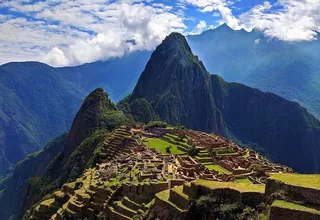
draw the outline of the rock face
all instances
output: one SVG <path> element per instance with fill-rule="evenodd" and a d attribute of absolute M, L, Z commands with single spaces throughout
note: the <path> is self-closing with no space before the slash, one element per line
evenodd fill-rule
<path fill-rule="evenodd" d="M 249 144 L 269 157 L 274 161 L 288 165 L 298 172 L 320 172 L 320 122 L 297 103 L 291 102 L 270 93 L 265 93 L 237 83 L 228 83 L 218 76 L 209 74 L 202 63 L 192 52 L 185 39 L 182 35 L 173 33 L 164 40 L 153 53 L 132 94 L 119 104 L 120 108 L 125 112 L 132 115 L 137 120 L 143 121 L 147 118 L 159 118 L 173 124 L 180 124 L 192 129 L 215 133 L 236 140 L 245 145 Z M 138 100 L 142 100 L 152 107 L 145 114 L 135 110 L 133 104 Z M 150 116 L 150 112 L 155 112 L 153 116 L 141 118 L 141 114 Z"/>
<path fill-rule="evenodd" d="M 194 129 L 212 131 L 221 134 L 226 134 L 226 130 L 224 124 L 221 113 L 216 107 L 210 89 L 210 75 L 205 68 L 202 63 L 197 57 L 193 55 L 191 50 L 183 36 L 177 33 L 173 33 L 167 37 L 152 55 L 135 88 L 130 98 L 132 105 L 136 99 L 146 99 L 151 105 L 155 113 L 163 120 L 165 120 L 172 124 L 180 124 Z"/>

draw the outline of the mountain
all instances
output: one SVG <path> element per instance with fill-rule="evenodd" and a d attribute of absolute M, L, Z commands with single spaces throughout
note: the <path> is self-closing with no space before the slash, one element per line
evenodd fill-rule
<path fill-rule="evenodd" d="M 147 114 L 154 112 L 154 118 L 159 118 L 175 125 L 183 125 L 190 128 L 207 132 L 212 132 L 232 139 L 244 145 L 249 145 L 262 152 L 276 162 L 288 165 L 299 172 L 319 172 L 320 138 L 320 122 L 297 103 L 288 101 L 276 95 L 259 91 L 238 83 L 227 83 L 220 76 L 210 74 L 199 59 L 193 54 L 185 39 L 182 35 L 173 33 L 164 40 L 153 53 L 132 94 L 119 103 L 119 107 L 127 114 L 140 121 L 144 119 L 140 119 L 141 113 L 137 114 L 132 108 L 137 101 L 142 100 L 149 105 Z"/>
<path fill-rule="evenodd" d="M 320 40 L 319 35 L 318 40 L 302 42 L 288 42 L 270 38 L 265 36 L 264 33 L 255 28 L 251 33 L 244 30 L 233 30 L 225 24 L 215 29 L 206 31 L 199 35 L 188 36 L 188 42 L 194 53 L 198 55 L 210 72 L 219 75 L 229 82 L 239 82 L 264 91 L 271 92 L 292 101 L 298 102 L 316 117 L 320 118 L 320 46 Z"/>
<path fill-rule="evenodd" d="M 70 128 L 72 121 L 81 102 L 89 92 L 98 87 L 102 87 L 109 93 L 112 100 L 116 101 L 122 98 L 131 92 L 150 55 L 150 52 L 140 51 L 124 56 L 124 57 L 103 62 L 102 61 L 74 67 L 54 68 L 42 63 L 34 62 L 10 63 L 0 66 L 0 174 L 0 180 L 12 171 L 14 164 L 25 158 L 25 156 L 42 148 L 47 142 Z"/>
<path fill-rule="evenodd" d="M 15 166 L 14 172 L 1 182 L 0 187 L 0 214 L 4 219 L 8 219 L 14 214 L 16 219 L 21 219 L 26 210 L 40 198 L 60 186 L 64 183 L 75 179 L 83 172 L 86 167 L 95 165 L 97 159 L 94 153 L 101 145 L 107 136 L 109 131 L 111 131 L 120 125 L 130 122 L 116 107 L 109 98 L 103 89 L 96 89 L 88 95 L 82 104 L 74 120 L 69 133 L 60 136 L 52 141 L 42 150 L 29 156 L 24 160 Z"/>
<path fill-rule="evenodd" d="M 160 118 L 174 124 L 180 124 L 197 129 L 213 130 L 224 134 L 224 125 L 219 111 L 216 107 L 210 91 L 210 76 L 201 62 L 192 54 L 191 50 L 183 36 L 179 34 L 173 33 L 162 43 L 152 55 L 140 77 L 138 82 L 132 94 L 131 99 L 136 100 L 142 98 L 148 101 Z M 197 118 L 189 117 L 196 116 Z"/>

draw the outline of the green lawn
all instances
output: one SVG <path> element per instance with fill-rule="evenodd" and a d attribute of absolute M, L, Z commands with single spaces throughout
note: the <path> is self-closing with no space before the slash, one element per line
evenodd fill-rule
<path fill-rule="evenodd" d="M 220 173 L 230 174 L 232 173 L 222 167 L 218 165 L 206 165 L 204 166 L 210 170 L 214 170 Z"/>
<path fill-rule="evenodd" d="M 193 182 L 193 183 L 197 185 L 201 185 L 211 189 L 215 189 L 226 188 L 233 189 L 237 190 L 241 192 L 255 192 L 264 193 L 265 189 L 265 186 L 261 184 L 252 184 L 242 183 L 224 182 L 211 181 L 205 180 L 200 179 Z"/>
<path fill-rule="evenodd" d="M 274 174 L 269 178 L 276 180 L 281 181 L 288 184 L 305 187 L 310 187 L 320 189 L 320 175 L 314 174 L 309 174 L 311 175 L 305 174 Z"/>
<path fill-rule="evenodd" d="M 237 179 L 235 180 L 239 183 L 246 183 L 251 184 L 252 182 L 247 178 L 243 178 L 239 179 Z"/>
<path fill-rule="evenodd" d="M 164 135 L 172 140 L 180 142 L 180 139 L 178 135 L 167 133 L 168 134 Z M 187 143 L 187 138 L 183 138 L 181 142 Z"/>
<path fill-rule="evenodd" d="M 184 154 L 186 153 L 182 151 L 177 148 L 177 145 L 173 144 L 161 139 L 157 138 L 146 138 L 147 142 L 143 142 L 150 148 L 153 148 L 160 151 L 161 153 L 166 154 L 166 147 L 171 146 L 172 146 L 170 150 L 172 154 Z"/>
<path fill-rule="evenodd" d="M 298 204 L 285 201 L 281 200 L 275 200 L 272 205 L 272 207 L 277 207 L 289 209 L 294 210 L 302 211 L 311 213 L 315 214 L 320 215 L 320 212 L 319 207 L 309 206 L 311 205 Z"/>

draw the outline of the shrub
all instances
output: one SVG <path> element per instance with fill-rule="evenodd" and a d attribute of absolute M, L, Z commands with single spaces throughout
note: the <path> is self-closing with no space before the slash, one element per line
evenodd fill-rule
<path fill-rule="evenodd" d="M 149 123 L 145 125 L 145 129 L 158 127 L 159 128 L 165 128 L 169 125 L 165 122 L 161 121 L 150 121 Z"/>

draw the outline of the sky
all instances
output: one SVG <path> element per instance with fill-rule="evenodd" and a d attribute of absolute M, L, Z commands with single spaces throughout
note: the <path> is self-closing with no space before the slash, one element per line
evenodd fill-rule
<path fill-rule="evenodd" d="M 153 50 L 168 35 L 172 32 L 177 32 L 187 35 L 199 34 L 206 30 L 213 29 L 224 23 L 236 30 L 243 29 L 250 31 L 254 28 L 258 28 L 268 37 L 286 41 L 311 41 L 316 39 L 317 35 L 316 31 L 320 32 L 320 0 L 201 0 L 94 0 L 0 0 L 0 64 L 15 61 L 39 61 L 54 66 L 71 66 L 118 57 L 137 50 Z"/>

